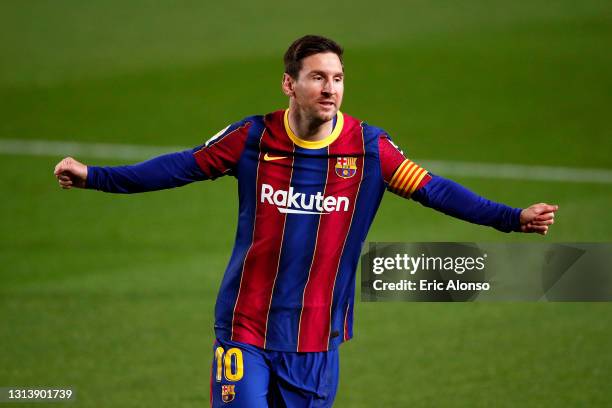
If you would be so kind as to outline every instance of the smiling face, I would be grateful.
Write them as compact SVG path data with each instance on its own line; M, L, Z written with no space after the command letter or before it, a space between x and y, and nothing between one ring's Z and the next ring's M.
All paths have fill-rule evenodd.
M330 121L334 118L341 105L344 88L344 76L342 64L338 56L331 52L312 54L301 61L302 65L297 78L293 78L285 72L283 79L283 92L290 97L290 109L298 111L301 117L312 123L322 123Z

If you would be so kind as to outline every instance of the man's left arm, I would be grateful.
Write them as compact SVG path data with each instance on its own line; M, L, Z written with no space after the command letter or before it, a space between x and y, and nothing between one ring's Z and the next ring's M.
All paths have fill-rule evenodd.
M477 224L490 226L504 232L509 232L513 231L531 233L547 234L549 226L554 223L554 216L559 206L542 203L534 204L524 209L511 207L501 203L494 202L478 195L454 181L429 173L431 177L428 182L412 193L412 198L423 205L437 210L457 218Z
M554 224L554 216L559 206L542 203L532 205L524 209L511 207L501 203L497 203L480 196L451 180L433 174L406 158L403 153L390 139L385 133L379 137L379 151L382 175L388 190L405 198L412 198L423 205L437 210L454 217L473 223L492 227L504 232L516 231L520 232L546 234L550 225Z

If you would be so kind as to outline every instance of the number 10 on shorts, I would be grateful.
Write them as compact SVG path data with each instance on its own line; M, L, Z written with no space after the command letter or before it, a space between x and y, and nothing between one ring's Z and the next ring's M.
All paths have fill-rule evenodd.
M217 347L215 350L215 359L216 373L215 378L217 382L222 382L222 376L224 376L227 381L236 382L241 380L244 374L243 358L241 349L235 348L231 348L226 351L221 347Z

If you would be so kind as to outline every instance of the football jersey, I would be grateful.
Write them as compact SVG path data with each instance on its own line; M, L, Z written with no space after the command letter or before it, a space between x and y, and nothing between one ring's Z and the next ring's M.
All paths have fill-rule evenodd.
M385 131L338 112L335 118L332 134L320 141L305 141L295 135L289 126L288 111L281 110L262 116L249 117L226 128L193 153L200 168L209 179L230 174L238 179L239 217L234 248L222 281L215 308L215 330L217 338L250 344L264 349L284 351L315 352L332 349L352 337L356 271L362 246L385 190L407 197L432 179L424 169L407 159L391 141Z

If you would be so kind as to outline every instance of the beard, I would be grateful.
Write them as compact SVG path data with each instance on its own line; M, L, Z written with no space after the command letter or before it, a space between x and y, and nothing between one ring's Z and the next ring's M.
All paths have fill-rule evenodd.
M337 113L338 109L335 105L332 108L326 109L321 108L318 104L315 107L307 112L308 115L313 122L318 122L319 124L327 122L333 120Z

